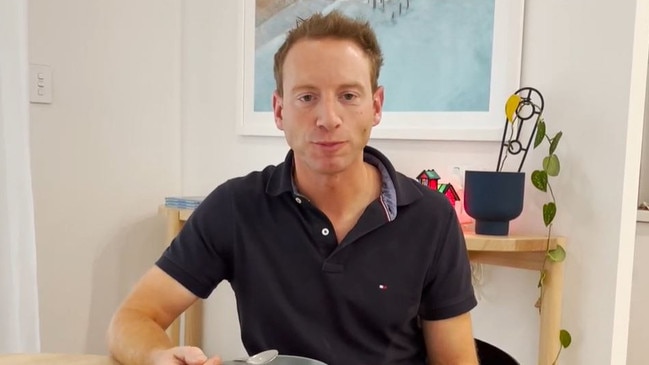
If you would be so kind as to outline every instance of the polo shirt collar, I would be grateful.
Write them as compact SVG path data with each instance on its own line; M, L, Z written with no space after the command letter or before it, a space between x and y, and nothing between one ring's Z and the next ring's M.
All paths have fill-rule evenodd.
M382 198L387 206L390 215L396 215L396 206L403 206L408 205L422 197L421 191L416 188L414 184L409 184L407 180L403 176L399 176L388 158L376 149L367 145L364 149L364 160L369 163L375 165L381 173L383 182L382 187ZM289 150L283 163L279 164L274 170L268 181L266 188L266 193L272 196L277 196L285 193L298 194L294 188L293 179L294 153L293 150Z

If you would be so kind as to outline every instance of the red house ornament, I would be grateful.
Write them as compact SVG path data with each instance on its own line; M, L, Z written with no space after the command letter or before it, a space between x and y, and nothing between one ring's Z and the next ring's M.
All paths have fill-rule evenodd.
M453 186L449 183L443 183L439 185L437 190L448 198L452 206L455 206L455 203L460 200L459 194L458 194Z
M438 188L438 181L441 177L436 173L434 169L430 169L428 170L424 170L418 175L417 179L421 184L426 186L433 190L437 190Z
M417 180L422 184L433 190L436 190L441 193L445 195L449 200L450 204L455 207L457 201L461 201L459 195L451 183L439 183L440 176L436 173L434 169L428 169L423 171L418 175Z

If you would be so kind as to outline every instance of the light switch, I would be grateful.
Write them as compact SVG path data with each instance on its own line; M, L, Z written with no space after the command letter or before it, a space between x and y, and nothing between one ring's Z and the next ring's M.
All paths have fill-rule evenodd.
M30 102L35 103L52 103L52 73L50 65L30 64Z

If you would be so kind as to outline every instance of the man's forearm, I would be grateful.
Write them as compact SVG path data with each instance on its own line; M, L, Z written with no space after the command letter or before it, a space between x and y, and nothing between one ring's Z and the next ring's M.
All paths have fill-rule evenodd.
M110 353L123 365L153 365L153 355L156 350L163 350L173 347L171 341L165 332L156 322L149 318L134 310L121 310L112 320L107 334Z

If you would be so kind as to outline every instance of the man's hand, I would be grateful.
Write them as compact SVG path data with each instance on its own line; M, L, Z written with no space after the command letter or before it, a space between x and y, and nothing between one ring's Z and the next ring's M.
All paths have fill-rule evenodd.
M164 350L158 350L152 354L152 363L155 365L222 365L221 359L217 356L208 358L200 348L188 346L182 346L180 347L175 347Z

